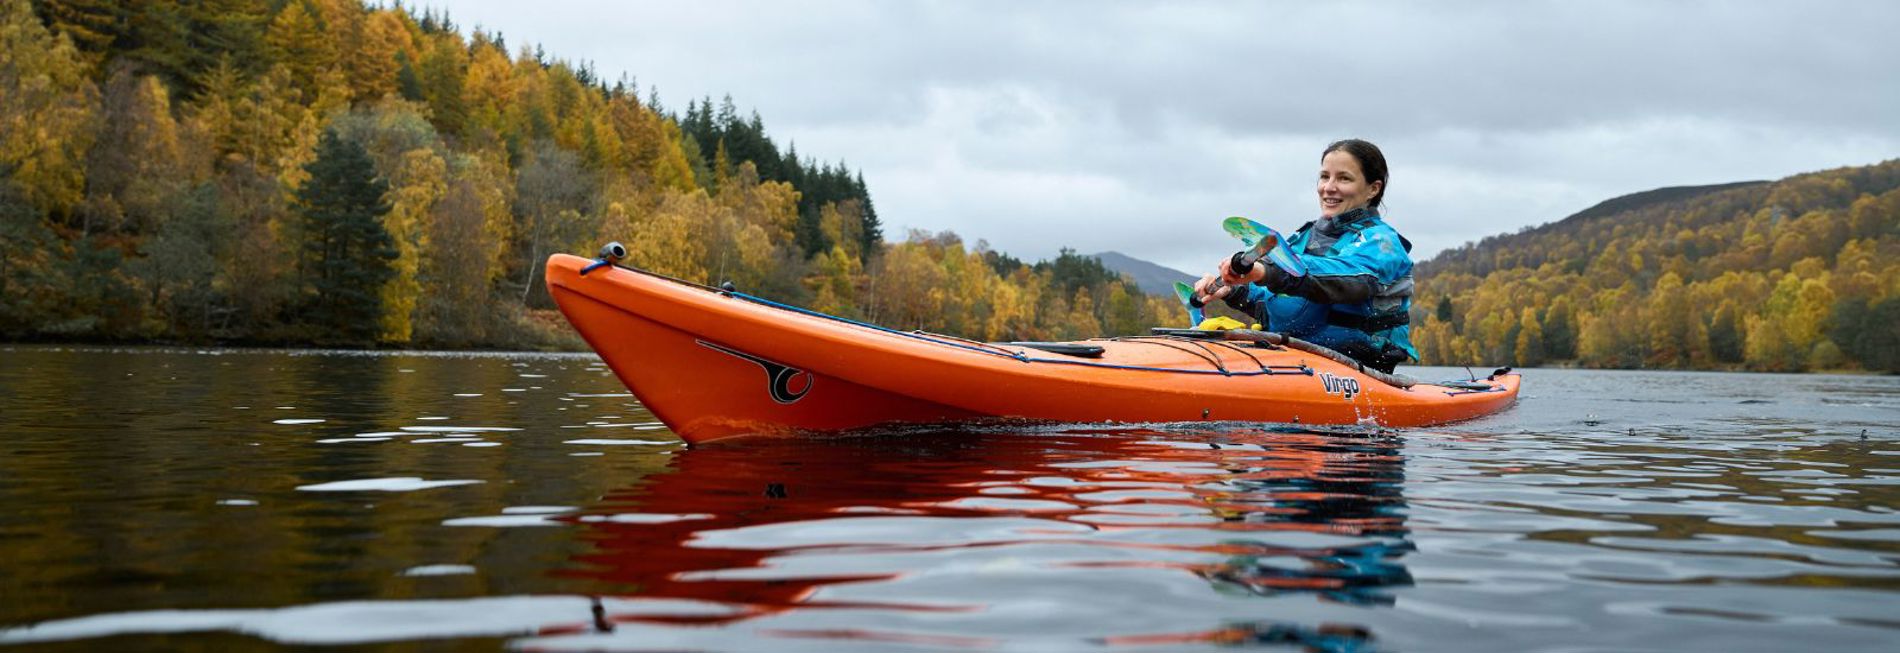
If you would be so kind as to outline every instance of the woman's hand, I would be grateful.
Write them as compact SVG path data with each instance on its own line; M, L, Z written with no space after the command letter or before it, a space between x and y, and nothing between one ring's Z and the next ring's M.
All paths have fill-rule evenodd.
M1206 275L1194 284L1195 297L1204 303L1217 299L1223 299L1233 292L1233 287L1223 283L1214 275Z
M1219 263L1220 279L1230 285L1238 285L1251 283L1261 280L1266 276L1266 272L1259 261L1253 262L1249 268L1243 271L1237 271L1232 269L1234 258L1224 259Z

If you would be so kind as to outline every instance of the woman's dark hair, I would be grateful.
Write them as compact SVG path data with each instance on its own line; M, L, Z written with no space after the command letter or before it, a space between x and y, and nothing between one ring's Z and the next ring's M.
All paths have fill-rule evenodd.
M1382 183L1379 192L1369 200L1368 207L1376 211L1382 202L1384 194L1389 186L1387 163L1380 149L1375 145L1367 141L1358 139L1346 139L1329 144L1322 153L1322 158L1335 151L1344 151L1356 159L1360 165L1368 183L1377 182Z

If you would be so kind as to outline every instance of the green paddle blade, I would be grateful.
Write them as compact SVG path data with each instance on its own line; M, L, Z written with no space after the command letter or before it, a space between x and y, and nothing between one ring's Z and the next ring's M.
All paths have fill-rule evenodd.
M1193 286L1183 282L1175 282L1174 289L1176 294L1188 311L1192 326L1198 325L1204 319L1202 307L1195 301Z
M1191 304L1194 294L1192 286L1184 282L1175 282L1173 287L1176 295L1184 304Z
M1271 229L1244 217L1234 216L1225 219L1222 224L1224 230L1230 235L1240 240L1248 249L1254 249L1263 238L1273 237L1274 243L1268 244L1269 248L1278 241L1278 234Z
M1285 246L1284 239L1278 232L1259 223L1243 217L1235 216L1223 220L1223 230L1240 240L1247 249L1246 257L1250 262L1265 258L1291 276L1302 277L1306 274L1305 266L1294 252Z

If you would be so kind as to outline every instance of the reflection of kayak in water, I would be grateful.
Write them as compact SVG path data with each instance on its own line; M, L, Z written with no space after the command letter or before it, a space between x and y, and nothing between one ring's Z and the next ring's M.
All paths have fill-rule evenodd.
M1317 641L1361 642L1364 638L1279 620L1263 622L1245 597L1316 600L1362 606L1390 605L1390 591L1413 584L1401 561L1413 549L1405 522L1401 441L1387 436L1287 431L1100 430L1093 432L918 431L902 435L839 439L774 439L677 451L668 469L608 494L597 504L558 519L580 529L589 547L553 573L606 595L646 602L682 601L723 608L679 615L609 606L590 623L562 624L543 633L620 631L626 636L677 626L744 632L816 634L842 610L866 625L823 637L940 644L957 637L973 648L996 648L1020 611L1034 609L1050 596L1073 596L1117 582L1138 588L1175 587L1170 601L1206 604L1212 611L1179 622L1136 625L1098 619L1110 606L1074 607L1074 618L1049 618L1047 635L1146 645L1204 641L1308 644L1315 650L1365 650L1312 645ZM1173 578L1199 577L1212 591L1184 591Z
M922 430L881 437L759 439L736 446L695 447L673 452L670 464L577 511L504 511L504 515L562 524L583 547L557 562L554 548L489 546L512 535L481 536L467 559L508 573L403 582L402 591L449 594L471 581L477 596L398 599L374 596L256 608L140 610L0 627L0 646L122 637L135 648L200 632L255 636L281 646L397 644L405 648L454 646L471 638L514 638L507 648L533 651L668 650L687 651L1086 650L1130 646L1172 651L1203 644L1282 644L1323 652L1368 651L1375 610L1414 582L1404 562L1410 552L1402 439L1380 433L1170 428L1018 431L988 429ZM557 584L524 583L515 569L551 565ZM1307 605L1316 602L1354 606L1348 613Z
M1517 398L1518 376L1506 373L1462 384L1399 386L1317 352L1278 342L1236 342L1172 335L1127 337L1072 343L983 343L934 334L899 331L789 307L738 292L720 290L620 267L602 266L582 276L590 260L556 254L547 264L548 289L569 321L648 408L686 441L699 442L737 435L844 431L892 423L938 423L1003 418L1074 422L1170 423L1206 420L1322 424L1432 425L1474 418L1503 409Z

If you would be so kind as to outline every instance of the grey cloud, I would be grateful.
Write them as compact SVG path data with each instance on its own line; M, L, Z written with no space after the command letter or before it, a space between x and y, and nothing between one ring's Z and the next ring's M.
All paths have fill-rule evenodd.
M1111 248L1191 270L1229 246L1211 225L1225 214L1250 214L1293 227L1312 213L1311 170L1319 148L1336 137L1361 136L1382 144L1393 162L1393 218L1426 254L1476 238L1558 218L1616 194L1663 186L1778 177L1807 170L1877 161L1900 152L1900 91L1891 62L1900 60L1900 2L1030 3L1009 2L591 3L524 4L497 0L449 4L458 23L501 30L513 45L539 41L554 55L591 60L609 78L627 70L677 108L690 98L731 94L742 108L758 108L775 139L797 142L801 153L862 168L887 223L958 233L1032 259L1068 244L1086 252Z
M919 93L930 87L1016 84L1067 90L1114 106L1134 124L1155 122L1165 115L1225 125L1234 132L1331 130L1338 124L1391 124L1397 129L1464 127L1527 129L1558 127L1645 115L1721 113L1744 119L1827 125L1884 126L1900 98L1889 64L1900 53L1889 33L1900 17L1895 3L1217 3L887 3L626 5L528 6L517 3L456 2L450 9L505 31L523 23L556 53L613 51L627 55L631 72L653 81L684 78L726 83L716 90L703 83L662 84L662 94L684 98L726 92L778 107L772 118L797 122L902 121L918 109Z

